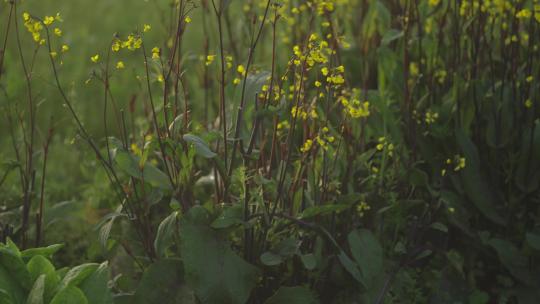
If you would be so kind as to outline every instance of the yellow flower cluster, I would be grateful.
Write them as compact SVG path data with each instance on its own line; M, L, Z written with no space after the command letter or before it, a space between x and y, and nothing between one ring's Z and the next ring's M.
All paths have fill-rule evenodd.
M345 110L346 113L353 118L361 118L368 117L370 114L370 105L369 101L364 101L362 104L357 98L353 98L349 101L346 97L342 96L339 99L340 103L344 106Z
M377 143L376 148L378 151L382 151L386 149L388 151L387 155L392 158L394 149L394 144L388 142L386 138L384 137L379 137L378 140L378 145Z
M466 158L463 157L459 155L455 155L453 159L449 158L445 161L446 166L453 167L454 172L458 172L466 167ZM446 169L442 169L441 174L443 176L445 176L447 171Z
M122 40L118 38L114 40L111 46L112 51L117 52L121 50L122 49L126 49L126 48L131 51L141 48L142 44L142 38L138 35L133 34L129 34L126 39L127 40Z

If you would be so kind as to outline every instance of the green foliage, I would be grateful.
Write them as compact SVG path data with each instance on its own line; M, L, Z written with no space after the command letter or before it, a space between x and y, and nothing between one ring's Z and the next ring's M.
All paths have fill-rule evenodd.
M72 268L64 274L57 270L49 259L62 245L53 245L48 247L28 249L22 252L8 239L8 244L0 244L0 251L2 255L0 262L0 286L2 303L8 303L12 304L23 303L41 304L46 303L56 304L69 303L112 303L112 294L108 287L109 277L109 268L107 264L85 264Z

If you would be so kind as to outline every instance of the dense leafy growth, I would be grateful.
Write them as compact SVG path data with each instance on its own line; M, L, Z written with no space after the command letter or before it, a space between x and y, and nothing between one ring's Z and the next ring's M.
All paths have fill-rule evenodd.
M52 1L8 0L0 2L0 215L0 303L116 303L295 304L336 303L537 303L540 298L540 2L534 0L254 0Z

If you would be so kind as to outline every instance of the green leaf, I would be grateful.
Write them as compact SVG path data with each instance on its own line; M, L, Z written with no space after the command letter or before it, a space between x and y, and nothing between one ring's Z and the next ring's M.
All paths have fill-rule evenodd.
M112 304L113 302L112 294L108 287L109 275L109 271L108 262L103 262L105 263L100 264L96 271L94 272L88 277L80 284L80 289L82 290L90 304Z
M152 264L145 272L139 284L134 297L138 304L155 303L165 304L184 303L176 300L183 285L183 271L182 264L179 260L173 259L161 259Z
M283 261L282 256L269 251L264 253L260 256L261 263L267 266L273 266L281 264Z
M338 257L339 260L342 265L353 277L357 281L365 288L366 284L358 266L358 265L353 262L348 256L345 252L341 251Z
M195 148L197 155L201 156L205 158L213 158L217 156L217 154L210 150L209 146L208 145L204 140L199 137L192 134L185 134L184 136L183 134L183 139L187 142L192 144Z
M46 276L43 274L38 277L38 278L34 283L34 284L28 296L27 303L28 304L43 304L44 302L45 280Z
M50 304L87 304L89 303L83 292L79 288L72 286L68 286L57 293L51 301Z
M258 269L246 262L230 249L230 245L220 237L218 233L210 228L206 222L205 210L201 208L192 208L181 223L181 244L180 249L184 264L188 284L194 289L197 296L202 303L245 303L257 282Z
M20 256L16 253L6 247L0 249L0 264L5 267L11 277L21 286L25 289L30 289L32 285L32 281L29 273L27 269L25 264Z
M301 260L304 266L307 270L314 270L317 265L316 258L314 254L310 253L311 254L300 255Z
M12 298L6 290L0 289L0 304L14 304L14 302Z
M60 280L59 276L57 274L53 265L49 260L44 257L40 255L35 255L27 264L27 268L31 276L32 281L34 281L42 275L45 275L45 285L44 298L46 302L51 299L54 291Z
M169 247L173 239L174 233L177 227L177 221L179 213L177 210L165 218L160 224L154 242L154 247L159 257L164 257L166 249Z
M496 251L500 261L509 271L513 276L521 281L526 284L534 285L539 283L537 278L535 278L536 276L531 273L527 257L522 254L515 245L505 240L501 239L493 238L488 241L488 244Z
M28 249L21 252L21 257L24 258L31 258L37 255L40 255L49 258L55 253L59 250L65 246L62 244L55 244L45 247Z
M400 38L404 36L404 33L405 32L394 29L390 29L386 31L382 39L381 44L383 45L387 45L391 42Z
M505 225L505 221L496 211L497 199L493 192L490 188L480 170L480 160L477 149L472 141L467 137L463 131L456 131L457 140L466 158L466 164L465 168L461 170L461 177L463 186L466 193L469 198L485 217L497 224L501 225Z
M234 225L238 225L243 223L243 207L240 203L232 206L225 208L219 217L212 222L211 227L217 229L221 229L230 227Z
M83 264L75 267L69 270L64 277L60 283L58 290L61 290L71 286L79 286L85 279L91 275L98 269L99 265L95 263L86 263L88 264Z
M287 287L283 286L278 289L276 293L265 302L265 304L315 304L319 302L315 293L308 289L304 287L296 286L298 287Z
M330 214L334 212L339 213L343 211L348 209L350 206L349 204L324 204L326 205L315 206L306 208L302 213L299 218L305 219L313 217L320 215L325 215Z
M170 190L172 188L168 176L160 170L148 162L144 164L143 168L139 165L140 161L139 157L132 154L122 149L116 149L114 160L119 168L126 173L131 176L138 179L143 180L147 183L155 187L166 190Z
M378 241L370 231L366 229L357 229L348 234L348 240L352 255L356 262L359 266L365 282L372 282L377 275L381 274L382 270L383 252L381 247Z
M4 290L4 294L0 296L0 298L7 301L9 297L9 302L5 303L23 303L26 296L25 290L23 288L17 281L13 279L12 275L6 270L7 269L0 264L0 290Z

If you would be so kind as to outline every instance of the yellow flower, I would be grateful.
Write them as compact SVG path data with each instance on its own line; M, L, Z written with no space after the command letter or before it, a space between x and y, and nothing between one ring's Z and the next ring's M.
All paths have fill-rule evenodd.
M30 20L30 16L29 13L25 12L23 14L23 19L24 21L28 21Z
M440 0L429 0L428 3L429 5L435 7L433 6L437 6L440 2Z
M233 80L233 84L236 85L238 85L241 81L241 79L240 78L236 78Z
M160 49L158 47L154 47L152 50L152 59L159 59L160 57Z
M57 56L57 52L55 51L51 51L50 54L51 57L54 58Z
M419 68L417 63L413 62L412 61L409 65L409 71L411 76L414 77L418 76L419 74Z
M157 81L161 83L164 82L164 78L163 75L160 74L157 78Z
M65 44L61 47L62 52L67 52L69 50L69 46Z
M526 8L521 10L516 14L516 18L521 19L528 19L532 16L532 12L528 9L527 10Z
M208 66L212 64L215 59L216 55L207 55L205 65Z
M111 46L112 51L117 52L120 50L121 46L119 41L117 40L113 42Z
M144 24L143 27L143 32L147 32L151 30L151 25L148 24Z
M98 62L100 57L99 54L97 54L91 57L90 58L92 62L96 63Z
M529 109L531 108L533 104L531 100L532 99L527 99L524 104L525 107Z
M325 76L327 76L329 72L328 68L327 67L323 67L321 70L322 74Z
M123 61L118 61L116 65L116 68L119 69L124 69L125 67L125 65Z
M56 28L55 27L54 32L55 35L60 37L62 34L62 30L58 28Z
M306 140L306 141L300 149L301 152L304 153L309 152L311 149L313 145L313 140L309 139Z
M51 16L45 16L43 22L44 24L48 26L49 25L50 25L54 22L55 18Z
M533 81L534 77L531 75L526 78L526 82L531 83Z
M322 85L320 81L315 81L315 85L316 87L320 87Z
M241 75L245 75L245 67L243 65L239 65L237 68L237 72L241 74Z
M191 17L190 16L186 16L184 20L186 24L187 23L191 23L192 21Z

